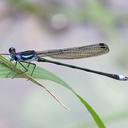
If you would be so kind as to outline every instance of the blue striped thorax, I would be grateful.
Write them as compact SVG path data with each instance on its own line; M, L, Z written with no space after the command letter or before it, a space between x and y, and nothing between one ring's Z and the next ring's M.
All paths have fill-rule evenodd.
M19 61L32 61L37 60L37 55L34 50L28 50L30 51L25 51L17 54L16 57L18 60Z
M9 60L14 61L12 60L19 61L23 61L28 62L32 61L37 60L37 55L35 51L33 50L32 50L21 52L16 53L16 52L15 48L11 47L9 50L10 55L11 59Z

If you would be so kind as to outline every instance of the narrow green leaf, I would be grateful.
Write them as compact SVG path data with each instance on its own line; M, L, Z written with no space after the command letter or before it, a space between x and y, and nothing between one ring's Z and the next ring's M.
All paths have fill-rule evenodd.
M79 99L84 106L85 106L92 116L96 123L99 128L105 128L105 125L104 124L98 115L90 105L80 96L76 93L75 94Z
M15 72L13 70L14 66L15 65L3 57L1 55L0 58L0 72L1 70L0 75L1 78L11 78L15 76L16 73L16 78L24 78L28 79L39 86L43 87L55 100L66 108L63 103L59 101L57 97L48 90L45 86L41 84L33 78L40 79L49 80L57 83L65 87L71 91L80 101L84 106L90 113L96 123L99 128L105 128L105 125L104 124L98 115L90 105L79 95L66 83L58 77L52 73L42 68L38 67L35 70L33 76L30 75L33 68L32 65L29 67L29 71L27 73L23 73L23 71L24 71L20 65L17 66ZM9 72L13 72L10 74L9 73ZM9 75L8 77L7 77L8 73ZM18 75L19 74L21 75Z

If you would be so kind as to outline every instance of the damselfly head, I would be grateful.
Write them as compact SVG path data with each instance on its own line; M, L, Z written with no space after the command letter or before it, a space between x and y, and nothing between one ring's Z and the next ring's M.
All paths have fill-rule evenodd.
M16 49L14 47L10 47L12 48L9 48L9 53L11 54L15 54L16 53Z

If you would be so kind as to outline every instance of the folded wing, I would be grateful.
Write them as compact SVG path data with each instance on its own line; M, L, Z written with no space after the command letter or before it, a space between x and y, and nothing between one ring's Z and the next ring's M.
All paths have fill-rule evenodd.
M109 52L109 49L107 45L103 43L99 43L99 44L88 45L80 47L76 47L61 49L57 49L38 52L37 53L38 56L41 57L49 57L57 59L77 59L91 57L101 55Z

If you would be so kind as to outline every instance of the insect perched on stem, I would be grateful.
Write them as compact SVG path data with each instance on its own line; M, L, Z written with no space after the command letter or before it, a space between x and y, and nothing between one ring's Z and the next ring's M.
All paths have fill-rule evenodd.
M62 49L58 49L43 51L27 50L29 51L16 52L16 49L12 47L10 48L9 49L9 54L0 54L1 55L10 55L11 58L10 61L15 61L15 64L14 71L18 62L24 69L25 70L24 73L28 71L28 68L31 63L34 66L32 71L31 75L33 75L33 73L36 67L36 64L32 62L34 61L41 62L45 62L54 64L71 68L76 69L82 70L84 71L93 73L101 75L112 78L118 80L124 81L128 80L128 77L123 75L114 74L102 72L101 71L97 71L90 69L85 68L72 65L66 64L59 62L46 59L43 57L49 57L57 59L77 59L91 57L101 55L109 52L109 49L107 45L103 43L98 43L100 44L86 45L88 46L75 47ZM28 65L26 68L23 64L23 63L27 63Z
M27 72L30 65L30 64L33 65L33 70L32 68L31 76L32 76L36 67L36 64L32 62L34 61L41 62L45 62L54 64L67 67L84 71L97 74L111 78L122 81L124 81L128 80L128 77L123 75L114 74L108 73L103 72L94 70L81 67L80 67L73 65L66 64L56 61L49 60L44 57L50 57L56 59L77 59L91 57L100 55L105 54L109 52L109 49L107 45L103 43L99 43L99 44L88 45L86 46L76 47L61 49L56 49L52 50L42 51L29 50L20 52L16 52L16 49L13 47L9 48L9 53L0 54L1 55L8 55L11 57L10 61L15 61L15 65L13 69L14 72L16 69L17 63L18 63L23 67L24 71L23 73ZM44 86L40 84L38 85L42 87L55 99L55 100L65 108L68 109L55 95ZM26 63L28 64L27 67L22 63Z

